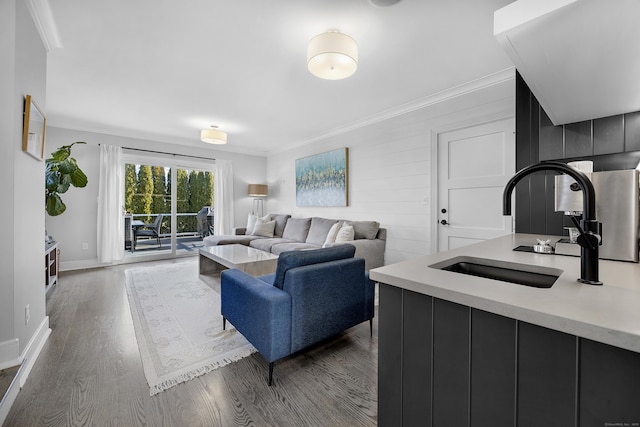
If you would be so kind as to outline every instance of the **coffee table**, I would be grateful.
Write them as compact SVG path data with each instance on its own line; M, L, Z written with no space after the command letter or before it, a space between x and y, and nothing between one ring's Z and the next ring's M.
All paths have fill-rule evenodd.
M251 275L256 276L275 273L278 256L270 253L247 246L238 244L231 244L229 245L206 246L199 249L199 270L200 274L214 273L229 268L239 269Z

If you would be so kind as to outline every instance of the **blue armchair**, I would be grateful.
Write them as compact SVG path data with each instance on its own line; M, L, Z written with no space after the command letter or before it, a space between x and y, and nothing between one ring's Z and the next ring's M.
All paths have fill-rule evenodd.
M354 257L355 247L347 244L334 247L312 250L284 252L280 254L275 273L266 276L254 277L236 269L226 270L221 273L221 312L225 329L227 320L248 340L269 363L269 385L272 384L274 362L318 342L369 319L371 333L374 314L374 284L365 272L363 259Z

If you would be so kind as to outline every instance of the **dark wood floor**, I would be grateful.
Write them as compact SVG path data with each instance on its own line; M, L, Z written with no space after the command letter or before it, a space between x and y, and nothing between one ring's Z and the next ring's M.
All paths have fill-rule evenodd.
M3 426L279 426L371 426L377 424L377 322L374 322L374 335L370 338L368 322L361 324L330 340L301 353L276 362L273 387L266 386L267 365L258 353L151 397L143 372L124 285L124 270L136 266L130 265L62 273L57 284L48 294L47 308L52 332L24 387L20 392Z
M0 403L1 403L15 378L21 365L20 365L5 369L0 370ZM15 384L12 386L17 387L17 380Z

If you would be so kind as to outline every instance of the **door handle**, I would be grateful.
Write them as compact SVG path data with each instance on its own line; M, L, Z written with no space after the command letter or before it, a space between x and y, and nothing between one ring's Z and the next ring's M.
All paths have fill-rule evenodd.
M445 225L449 225L449 223L445 220L444 219L440 221L440 224Z

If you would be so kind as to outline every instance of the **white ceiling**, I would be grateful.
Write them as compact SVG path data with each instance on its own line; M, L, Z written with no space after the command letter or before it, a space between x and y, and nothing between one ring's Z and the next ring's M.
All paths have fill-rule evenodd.
M199 141L199 130L215 124L228 133L228 144L217 149L264 155L307 142L375 117L381 117L402 106L513 66L493 36L493 12L512 0L403 0L389 7L379 7L366 0L114 0L51 0L51 7L64 48L51 50L48 59L46 108L48 125L195 146L207 145ZM351 78L338 81L320 80L306 70L306 44L313 36L334 28L353 37L359 43L359 68Z

